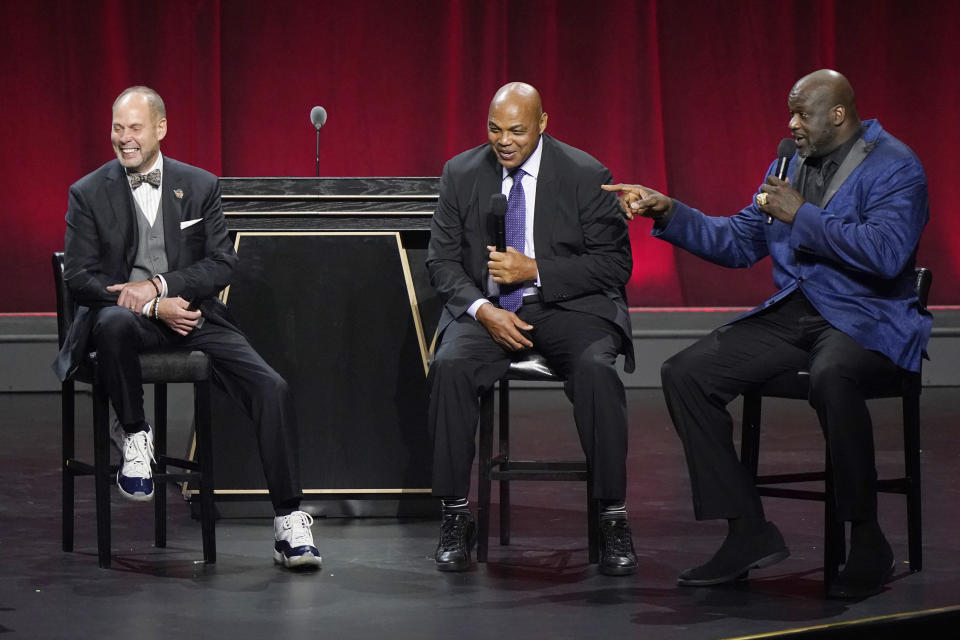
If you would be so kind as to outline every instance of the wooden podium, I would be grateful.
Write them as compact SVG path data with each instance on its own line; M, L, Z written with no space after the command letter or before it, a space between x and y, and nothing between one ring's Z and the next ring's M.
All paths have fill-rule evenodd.
M426 430L427 364L441 308L424 269L430 220L436 204L439 178L222 178L223 209L241 261L222 299L255 348L291 385L298 419L304 509L316 515L410 515L436 511L430 495L432 446ZM251 423L233 400L217 390L213 399L215 494L220 515L272 515Z

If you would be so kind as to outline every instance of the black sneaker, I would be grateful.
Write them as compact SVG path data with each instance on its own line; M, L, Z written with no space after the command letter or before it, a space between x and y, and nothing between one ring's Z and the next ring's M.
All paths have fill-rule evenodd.
M601 574L615 576L633 575L637 570L637 561L629 525L625 517L605 517L601 515L599 529L600 558L598 569Z
M476 527L474 519L469 511L445 511L442 518L439 543L435 555L436 568L441 571L466 571L472 563L471 558L471 551L476 542Z

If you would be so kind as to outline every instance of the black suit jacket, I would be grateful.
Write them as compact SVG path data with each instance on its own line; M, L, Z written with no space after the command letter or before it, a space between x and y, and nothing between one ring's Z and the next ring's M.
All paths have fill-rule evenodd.
M543 301L567 309L600 316L613 322L623 332L627 371L633 371L634 360L630 322L623 291L632 271L632 258L626 221L618 207L615 194L602 191L598 185L611 182L611 173L590 155L544 134L541 162L537 185L534 224L534 240ZM438 331L463 314L474 301L485 296L488 255L487 245L494 244L494 223L490 205L490 195L501 192L502 168L489 145L485 144L455 156L444 166L437 209L432 219L427 263L432 283L444 304Z
M135 206L124 169L118 160L112 160L70 186L66 221L64 278L77 306L76 315L53 367L61 382L73 374L85 354L96 308L116 304L118 294L106 291L108 285L127 282L135 260L138 243L138 226ZM164 157L163 162L162 205L165 245L169 269L163 276L167 281L169 297L179 296L198 303L206 320L237 329L216 296L228 283L238 259L228 234L222 210L218 177L204 170ZM200 221L182 226L192 220Z

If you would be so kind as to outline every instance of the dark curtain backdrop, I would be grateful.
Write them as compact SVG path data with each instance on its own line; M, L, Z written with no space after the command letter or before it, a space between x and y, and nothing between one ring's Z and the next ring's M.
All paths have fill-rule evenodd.
M490 97L504 81L525 80L541 89L552 135L594 154L611 169L616 180L646 183L712 214L729 215L748 203L787 128L786 94L796 78L820 67L833 67L848 75L856 90L862 118L874 117L916 151L928 171L932 213L918 256L935 271L934 304L960 304L960 227L955 206L960 189L950 176L958 132L960 2L863 0L777 1L609 0L605 1L487 0L300 1L168 0L161 2L0 0L0 141L0 313L54 310L48 254L62 247L68 184L113 157L109 141L110 105L125 86L145 83L161 92L168 106L169 133L163 144L164 153L224 176L313 176L315 134L308 117L311 106L324 105L330 118L321 132L321 174L327 176L436 176L449 156L485 141L485 117ZM772 291L768 260L743 273L717 268L649 237L649 220L631 223L635 268L628 295L633 306L720 306L756 304Z

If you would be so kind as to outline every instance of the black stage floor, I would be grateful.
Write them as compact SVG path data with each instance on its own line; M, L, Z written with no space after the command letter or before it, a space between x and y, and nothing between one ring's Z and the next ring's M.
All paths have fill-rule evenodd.
M15 638L267 638L320 636L335 638L664 638L814 637L794 630L825 626L815 637L871 638L956 638L957 610L920 614L898 624L897 615L960 606L960 550L957 466L960 443L954 430L960 418L960 389L925 389L921 409L924 450L924 571L915 574L899 562L894 580L882 594L856 603L822 599L821 503L766 498L768 516L781 527L793 555L736 587L679 589L674 582L678 572L707 558L721 541L725 524L694 522L681 450L657 390L627 391L631 417L629 511L642 569L636 577L602 577L587 562L583 487L578 483L516 484L513 544L504 548L491 541L491 563L464 574L439 574L431 563L439 523L435 520L319 518L312 529L325 561L320 573L296 575L272 565L269 519L224 519L217 524L218 562L213 567L201 565L199 525L172 494L168 548L152 548L152 508L114 499L114 569L97 569L91 480L78 479L77 552L65 553L60 549L58 397L53 394L0 394L0 636ZM547 452L575 456L579 449L565 398L558 390L526 390L513 392L518 453ZM800 402L772 401L765 407L770 427L762 444L761 465L788 471L822 461L822 442L811 410ZM894 400L874 403L880 475L900 469L899 406ZM899 559L906 556L905 511L901 496L881 496L881 520Z

